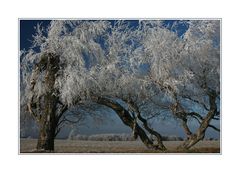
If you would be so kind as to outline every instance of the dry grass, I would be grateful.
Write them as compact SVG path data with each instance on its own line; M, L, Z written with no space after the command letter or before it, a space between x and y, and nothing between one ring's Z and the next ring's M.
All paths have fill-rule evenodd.
M55 153L161 153L161 151L151 150L146 148L141 141L89 141L69 140L55 140ZM166 153L220 153L220 142L218 141L201 141L197 144L190 150L186 151L182 151L176 150L176 147L181 143L183 142L180 141L165 141L164 143L168 150ZM20 153L29 153L34 152L36 147L37 141L36 139L21 139L20 142Z

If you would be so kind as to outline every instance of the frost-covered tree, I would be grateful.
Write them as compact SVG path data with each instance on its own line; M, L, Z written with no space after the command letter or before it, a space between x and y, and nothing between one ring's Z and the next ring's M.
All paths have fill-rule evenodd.
M75 100L76 96L82 95L81 99L84 99L82 92L87 92L88 81L86 80L89 70L87 70L89 64L98 64L104 59L100 57L104 54L103 53L100 48L100 44L95 39L99 36L103 36L107 29L108 23L103 21L95 22L69 21L52 21L50 25L47 29L41 28L41 26L37 26L37 32L34 37L33 48L27 52L23 52L21 55L21 86L25 89L21 96L21 102L22 104L26 103L31 114L36 120L39 126L39 135L37 149L40 150L54 150L54 139L59 131L58 127L62 121L67 119L63 115L72 104L79 100ZM71 86L72 82L76 86ZM81 86L86 89L81 90ZM70 92L74 90L74 94Z
M150 65L147 80L152 81L159 89L158 93L163 92L165 96L160 101L160 107L170 110L173 116L182 121L182 126L188 138L180 148L188 149L198 142L198 141L203 139L207 128L210 127L218 131L221 130L210 124L211 120L220 120L220 54L220 22L216 20L217 21L185 21L187 28L186 32L181 37L167 28L161 26L159 27L145 26L145 35L143 41L143 53L140 52L142 61ZM193 118L200 124L196 132L192 132L189 127L188 124Z
M33 48L27 52L22 52L21 57L21 87L24 88L21 97L21 103L27 105L30 113L37 121L40 130L37 149L42 150L54 150L54 139L59 131L59 125L66 119L64 113L73 106L86 104L90 102L95 102L109 107L114 110L121 119L123 123L132 128L147 146L151 148L156 148L148 137L145 132L137 123L126 107L118 103L117 99L125 100L130 94L136 96L143 93L137 89L142 89L143 84L136 80L132 74L130 58L134 51L139 45L139 31L129 27L128 22L122 21L115 21L113 24L108 21L52 21L49 27L46 30L39 25L36 29L37 33L34 37Z

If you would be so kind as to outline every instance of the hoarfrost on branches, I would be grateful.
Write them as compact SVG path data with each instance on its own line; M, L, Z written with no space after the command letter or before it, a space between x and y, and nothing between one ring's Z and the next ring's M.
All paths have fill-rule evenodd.
M155 21L145 20L139 21L137 26L131 27L128 21L120 20L113 22L102 20L95 21L61 20L56 21L52 21L48 27L44 29L40 24L36 28L36 33L33 37L33 47L28 51L21 51L21 103L26 103L34 99L39 99L49 91L45 87L45 62L50 60L43 57L47 54L52 54L51 58L55 58L58 62L59 66L55 76L54 90L52 94L56 95L60 103L69 107L79 104L91 102L93 97L105 97L121 101L133 106L143 112L145 112L145 117L149 117L153 114L157 114L155 109L151 111L152 106L160 105L159 112L163 109L167 109L175 114L177 109L183 110L186 114L193 110L193 107L199 107L209 111L213 106L215 112L215 107L212 102L208 104L209 100L220 99L220 22L216 20L181 21L187 27L185 32L180 37L174 28L179 24L175 22L172 26L172 29L164 26L164 21ZM204 120L204 116L199 116L200 120ZM158 96L164 98L159 100ZM149 110L145 109L149 106Z

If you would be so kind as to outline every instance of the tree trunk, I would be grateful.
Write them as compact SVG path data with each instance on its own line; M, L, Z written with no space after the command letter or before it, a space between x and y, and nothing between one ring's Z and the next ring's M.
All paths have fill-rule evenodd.
M56 128L57 124L56 117L56 107L57 101L55 96L54 95L50 95L50 93L47 95L46 95L44 100L45 102L44 110L44 114L41 118L39 124L39 135L37 147L37 150L41 150L52 151L54 150L54 141Z
M124 124L128 126L133 130L134 130L134 133L139 136L141 140L145 145L147 148L154 149L165 150L165 146L164 148L159 148L159 147L154 145L153 141L149 139L149 138L146 134L144 130L136 123L128 111L123 107L119 104L115 102L110 99L101 97L100 97L96 99L93 99L98 103L106 106L114 110L120 118Z
M211 120L213 117L215 113L214 114L214 110L210 111L209 112L202 122L200 126L197 130L195 134L190 135L190 137L183 143L182 147L179 147L185 149L189 149L201 140L203 140L205 135L205 133L209 125Z
M138 117L140 120L141 122L142 120L144 128L152 135L154 135L157 139L157 145L155 145L156 148L164 151L165 149L166 151L166 148L163 143L162 141L162 137L159 133L148 126L147 121L148 120L146 120L140 116Z
M37 110L39 110L36 117L38 122L39 128L39 134L37 146L37 150L42 152L43 151L53 151L54 149L54 140L56 132L56 128L59 120L56 114L58 97L56 95L56 91L54 86L55 84L56 75L59 69L59 57L53 54L49 53L47 54L42 55L41 59L37 65L36 66L36 70L38 70L38 74L44 74L44 79L41 79L42 84L45 90L44 94L42 95L40 99L38 99ZM37 75L35 80L39 80ZM34 90L34 86L33 84L33 88Z
M216 113L217 109L217 106L215 102L217 97L216 93L212 92L209 92L209 101L210 109L205 118L204 117L200 125L195 134L190 134L188 139L181 145L177 148L182 149L189 149L201 140L203 140L205 135L205 133L212 119Z
M129 101L126 103L128 103L130 107L136 115L136 118L140 120L143 124L143 126L149 133L157 138L157 145L156 143L155 147L161 150L166 150L166 148L163 143L162 140L162 136L156 131L149 127L146 119L142 117L138 107L133 101Z
M39 130L40 128L39 133L39 134L37 146L37 150L40 151L53 151L54 149L54 144L55 132L55 128L56 130L54 123L50 121L47 121L45 122L41 124L40 123Z

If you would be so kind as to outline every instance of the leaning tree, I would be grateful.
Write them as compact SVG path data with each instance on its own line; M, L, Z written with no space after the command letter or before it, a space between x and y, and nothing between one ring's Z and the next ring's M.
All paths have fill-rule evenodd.
M136 136L139 136L146 146L150 148L161 149L165 149L161 141L161 136L158 134L158 145L154 145L154 143L147 135L144 129L146 127L148 132L157 134L153 130L149 128L145 120L138 115L138 117L143 123L143 128L138 124L133 114L131 114L127 107L119 103L118 100L126 101L126 97L127 93L138 94L137 87L131 87L127 81L132 80L132 84L135 79L131 74L131 67L129 58L137 47L139 47L138 43L139 31L130 27L126 21L118 21L111 23L108 21L52 21L49 27L45 29L38 25L36 29L37 33L34 35L33 48L26 52L21 51L21 87L24 92L21 92L21 104L26 105L29 112L35 119L39 127L39 134L37 148L39 150L54 150L54 139L59 131L60 124L66 120L66 111L70 109L74 106L90 102L95 102L99 104L104 105L114 110L123 122L133 130ZM140 86L136 81L134 84Z
M182 126L187 137L186 141L179 148L188 149L204 138L207 128L212 128L217 131L221 130L211 124L211 120L220 120L220 23L217 19L216 21L183 21L187 29L180 37L177 32L173 32L160 24L159 27L153 27L146 24L143 30L146 30L142 44L144 49L141 53L141 61L147 63L149 66L149 71L147 77L144 79L151 81L159 90L157 93L163 92L165 97L163 99L155 99L155 102L160 108L169 110L175 118L181 121ZM189 122L194 118L199 125L196 131L194 133L189 127Z

